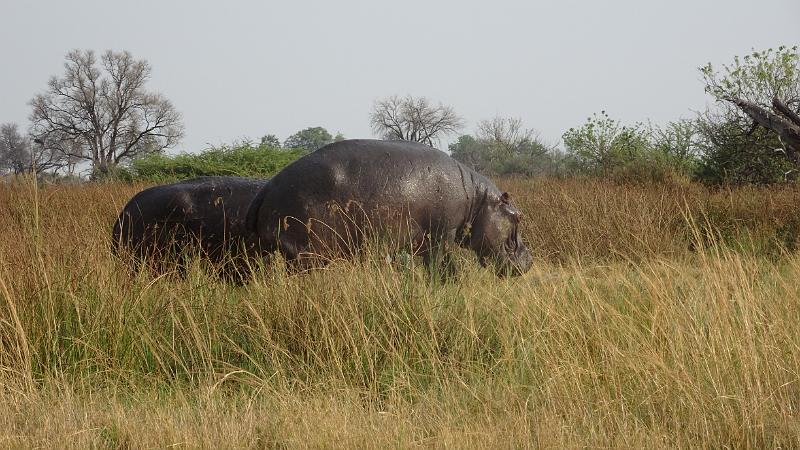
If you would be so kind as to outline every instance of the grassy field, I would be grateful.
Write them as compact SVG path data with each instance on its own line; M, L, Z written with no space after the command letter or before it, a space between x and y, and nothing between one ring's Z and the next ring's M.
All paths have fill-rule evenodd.
M697 185L623 186L591 180L510 180L500 181L526 215L523 236L537 257L533 270L521 277L502 280L478 266L469 253L459 254L460 275L454 283L431 281L422 269L389 263L381 252L356 262L340 262L309 274L287 275L279 266L258 271L255 282L239 287L217 282L196 261L186 280L129 273L109 252L110 231L117 212L142 185L106 184L35 188L31 183L0 186L0 447L379 447L612 447L639 448L800 447L800 256L794 252L800 242L800 190L789 187L710 191Z

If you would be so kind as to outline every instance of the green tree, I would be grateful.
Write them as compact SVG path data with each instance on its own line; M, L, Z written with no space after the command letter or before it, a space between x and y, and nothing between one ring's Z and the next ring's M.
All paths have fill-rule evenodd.
M533 175L554 172L554 149L543 143L532 129L524 128L521 119L502 117L498 117L480 121L477 126L477 137L463 135L454 143L450 144L449 149L452 157L482 173L499 174L512 174Z
M281 143L279 139L275 134L269 134L261 137L260 145L265 147L277 149L282 148Z
M743 183L747 182L768 183L788 180L800 165L800 78L800 55L797 47L780 46L776 50L754 51L741 58L737 56L732 64L724 65L718 70L709 63L699 69L705 80L705 90L717 100L716 108L708 110L698 118L704 147L702 177L709 182Z
M284 141L284 147L288 149L300 149L308 153L312 152L323 146L335 141L334 137L323 127L310 127L297 132ZM337 138L343 139L342 135L337 133Z
M562 137L567 153L577 170L586 173L605 176L646 158L649 150L649 136L643 125L638 123L633 126L626 126L615 120L610 118L605 111L601 111L600 115L596 114L588 118L585 124L577 128L571 128L564 133Z
M699 126L696 120L681 119L676 121L671 121L662 127L650 125L649 134L651 142L652 157L682 175L690 177L696 173L702 148L701 137L699 131Z
M489 151L486 145L470 135L463 135L458 138L456 142L449 144L448 149L452 157L475 170L482 173L486 173L490 165Z
M705 90L718 100L728 102L721 105L732 113L738 113L741 117L743 112L729 101L734 98L746 101L770 109L774 97L797 107L800 102L800 56L797 46L791 47L781 46L776 50L771 48L763 51L754 51L743 57L736 56L732 65L722 65L722 70L717 70L709 63L699 68L705 83Z

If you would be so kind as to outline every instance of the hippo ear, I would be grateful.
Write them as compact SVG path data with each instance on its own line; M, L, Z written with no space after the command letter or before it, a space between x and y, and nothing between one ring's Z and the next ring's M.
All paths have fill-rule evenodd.
M503 192L500 197L500 201L505 204L509 204L510 202L510 195L507 193L509 192Z

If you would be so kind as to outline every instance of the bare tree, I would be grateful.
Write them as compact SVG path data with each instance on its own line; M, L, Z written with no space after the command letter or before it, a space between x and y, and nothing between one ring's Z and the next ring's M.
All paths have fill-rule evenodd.
M476 134L478 139L488 145L495 153L513 154L525 149L533 142L537 141L538 138L534 130L525 128L521 119L496 116L495 118L482 120L477 124L477 129Z
M29 143L18 131L17 125L12 123L7 123L0 126L0 172L5 172L10 171L14 173L19 173L23 171L27 161L30 159L29 154Z
M515 157L540 158L552 151L551 147L543 143L535 131L529 128L524 128L522 120L518 118L513 118L496 116L495 118L482 120L477 124L476 134L478 141L486 146L490 160L495 162Z
M150 79L151 67L145 60L137 60L128 52L107 51L102 55L99 68L93 51L74 50L66 55L65 71L62 77L52 77L45 92L34 97L31 101L32 134L43 147L71 158L89 161L95 173L105 174L120 163L137 155L161 151L176 144L183 135L182 119L169 100L158 94L145 91L145 84Z
M0 172L11 172L15 174L29 173L34 171L41 172L52 170L57 170L65 165L65 160L63 156L52 152L43 146L32 143L29 137L23 135L19 132L17 124L12 123L0 124Z
M463 119L458 116L452 107L441 104L434 105L425 97L415 98L410 95L404 97L394 96L381 100L377 100L370 115L370 123L374 133L385 139L392 140L402 140L420 142L432 146L439 143L440 139L445 136L457 133L463 126Z

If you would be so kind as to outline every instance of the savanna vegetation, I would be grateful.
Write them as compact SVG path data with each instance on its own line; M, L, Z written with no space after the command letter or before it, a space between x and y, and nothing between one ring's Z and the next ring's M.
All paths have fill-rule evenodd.
M793 187L715 190L688 183L628 185L588 178L560 179L500 179L526 214L523 233L537 259L533 270L520 278L501 279L479 266L468 252L459 257L460 276L450 283L434 280L414 261L377 245L361 260L336 262L323 270L289 276L281 266L253 268L253 282L243 286L228 285L210 277L200 260L193 260L187 278L133 274L109 252L111 224L122 205L145 185L121 183L38 186L33 183L5 185L0 192L0 253L0 441L4 447L274 447L297 446L376 447L441 446L464 447L794 447L800 445L798 371L800 364L800 256L795 252L800 238L800 191Z
M800 136L800 58L796 47L751 53L722 68L701 66L707 92L719 101L705 112L661 125L644 122L624 124L603 110L563 133L563 148L544 141L520 119L500 116L479 121L472 133L463 133L464 122L451 107L422 98L395 96L376 101L369 119L376 136L438 144L449 135L451 156L495 178L525 215L521 233L537 259L532 270L519 278L498 278L466 252L458 253L459 277L443 281L406 254L378 242L356 261L336 261L324 269L289 275L280 260L269 267L251 266L251 282L241 286L221 282L189 248L187 277L130 272L129 262L110 253L111 226L121 208L135 193L152 184L205 175L271 176L296 158L343 137L320 127L306 127L282 141L275 135L192 153L164 154L183 134L182 117L167 99L143 89L152 69L126 52L70 52L63 73L31 101L33 122L27 133L14 124L0 125L0 173L14 180L0 183L0 434L1 447L411 447L627 447L641 448L800 447L800 287L800 189L796 182ZM162 117L157 128L146 126L145 117ZM70 90L76 80L95 89Z

